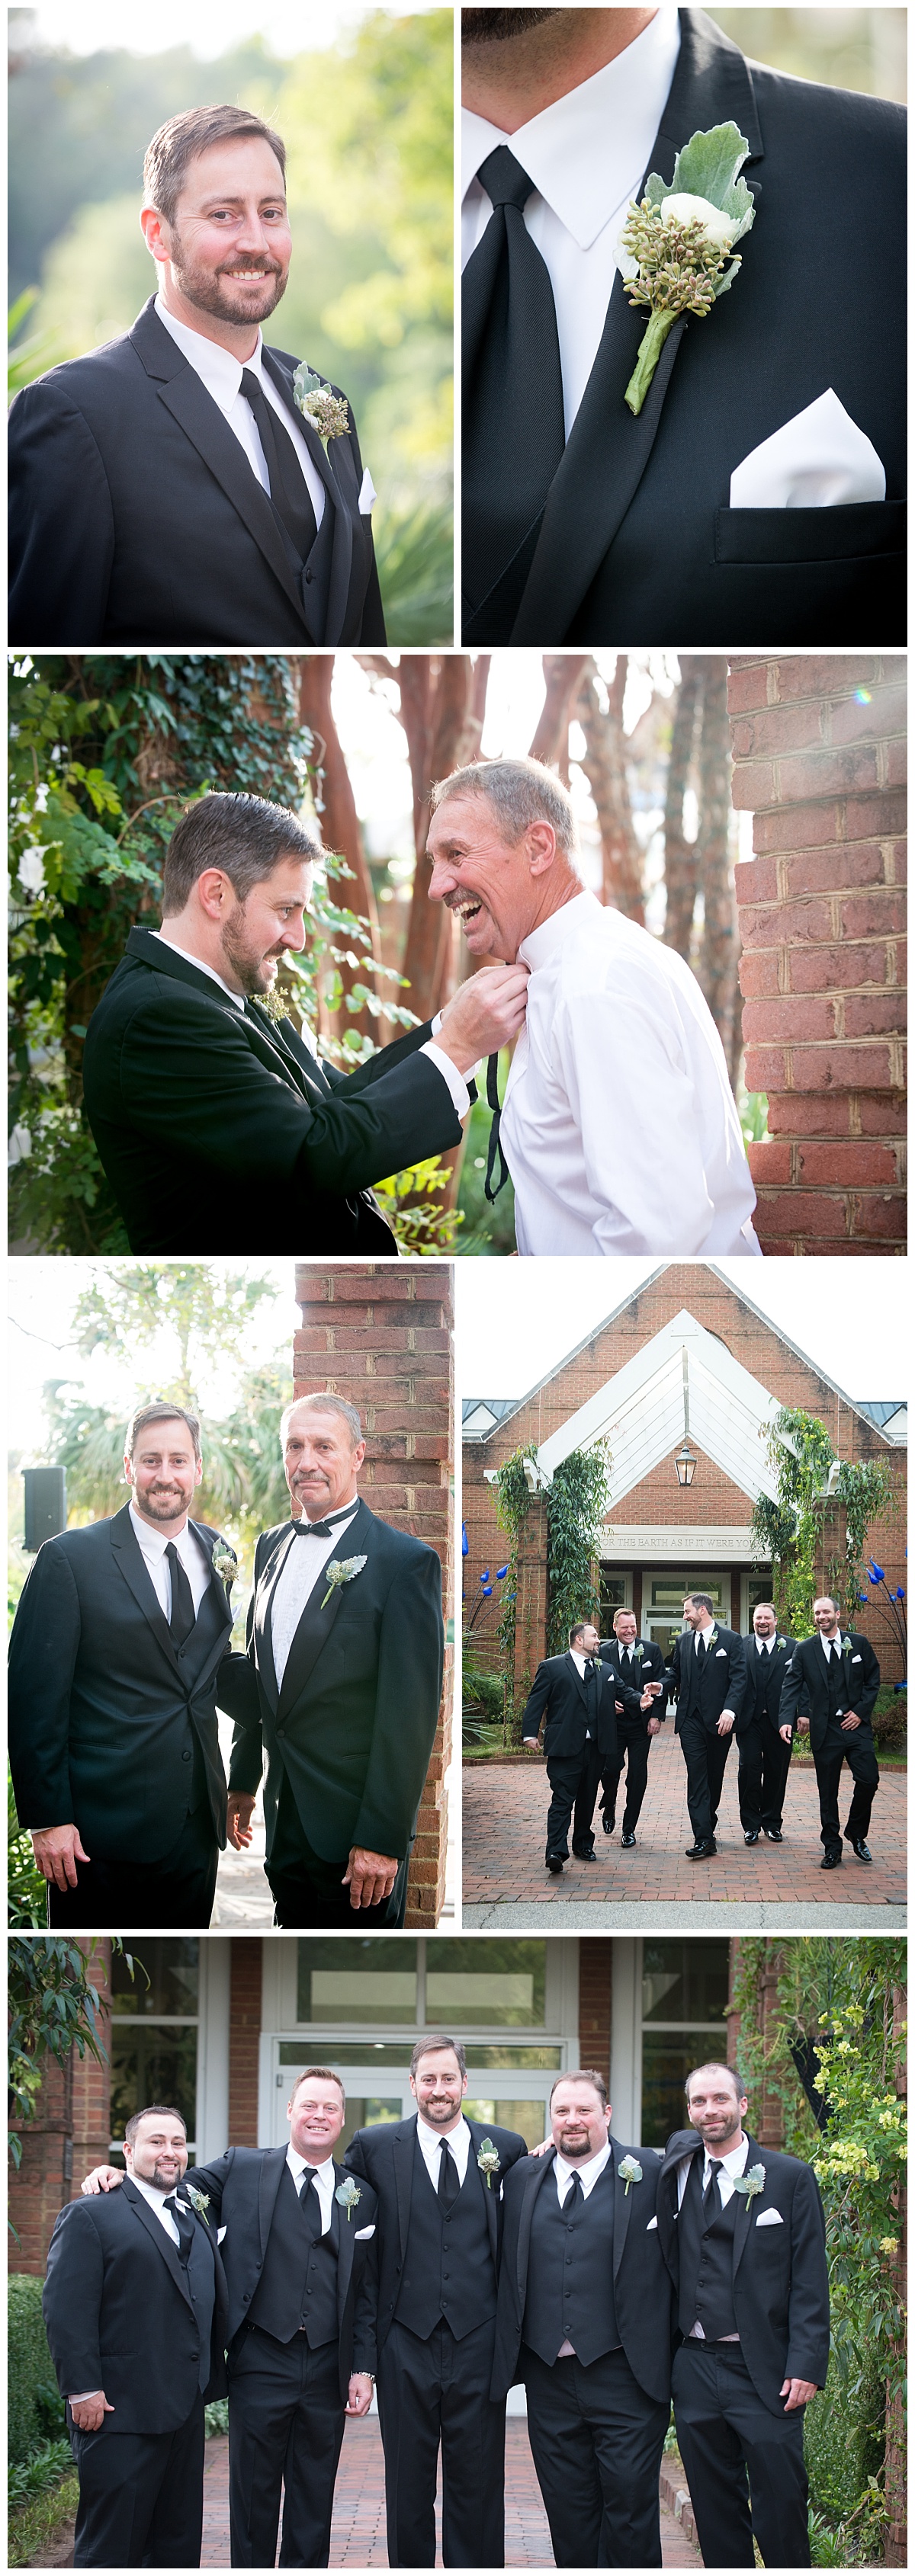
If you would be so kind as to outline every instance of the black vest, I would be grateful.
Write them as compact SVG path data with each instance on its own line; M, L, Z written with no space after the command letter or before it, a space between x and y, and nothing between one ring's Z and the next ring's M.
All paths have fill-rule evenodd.
M748 1642L747 1651L755 1692L755 1716L764 1716L774 1724L778 1723L778 1714L784 1678L784 1670L775 1644L771 1653L759 1651L754 1637L753 1642Z
M471 2141L464 2183L447 2213L440 2204L415 2133L409 2223L404 2272L394 2312L395 2318L421 2339L427 2339L441 2318L459 2341L496 2313L496 2278L486 2211L486 2185Z
M224 1627L221 1605L221 1588L212 1577L200 1602L194 1627L178 1657L183 1682L188 1689L192 1689L220 1635L224 1634L227 1642L231 1632ZM187 1813L193 1813L200 1805L208 1802L206 1767L197 1731L188 1714L186 1721L186 1741L183 1751L191 1755Z
M531 2225L527 2294L522 2327L523 2339L547 2364L553 2364L565 2339L571 2343L580 2361L587 2365L620 2345L613 2290L614 2201L615 2195L613 2155L585 2201L571 2190L560 2208L553 2166L537 2194Z
M199 2386L202 2393L210 2381L212 2368L211 2353L212 2328L215 2299L215 2270L213 2257L200 2227L195 2224L187 2265L182 2265L197 2323L200 2342ZM184 2199L180 2184L177 2188L177 2197Z
M298 2331L303 2331L312 2350L336 2339L338 2332L337 2275L340 2211L334 2200L330 2232L322 2236L313 2193L307 2194L308 2207L304 2210L288 2164L284 2164L271 2222L260 2281L248 2311L248 2318L283 2343L289 2343Z
M738 2334L733 2299L733 2245L741 2196L735 2192L723 2210L716 2184L717 2215L709 2227L704 2227L702 2179L704 2156L700 2150L690 2160L690 2170L678 2220L679 2264L679 2327L685 2339L696 2323L701 2324L707 2342Z

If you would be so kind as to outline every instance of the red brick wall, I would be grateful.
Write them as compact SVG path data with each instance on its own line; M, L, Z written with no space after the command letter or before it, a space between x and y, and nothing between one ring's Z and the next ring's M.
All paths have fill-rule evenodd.
M758 1196L757 1229L764 1252L882 1254L905 1251L905 991L906 663L904 655L739 655L731 661L728 690L733 756L732 803L753 812L753 859L736 867L747 1088L767 1093L769 1140L748 1149Z
M780 2094L767 2086L764 2077L761 2085L752 2085L748 2095L749 2106L745 2125L760 2145L777 2151L784 2146L784 2115ZM765 1957L759 1988L759 2008L753 2036L767 2042L777 2005L777 1985L785 1963L776 1943L768 1942L764 1944ZM727 2019L729 2061L745 2074L741 2053L742 2021L735 1999L735 1989L740 1966L741 1943L736 1939L730 1946L730 1987Z
M303 1325L294 1342L295 1395L331 1388L359 1406L368 1445L359 1484L369 1507L392 1525L412 1533L434 1548L441 1559L447 1643L445 1681L439 1723L423 1796L409 1878L407 1922L414 1929L432 1929L439 1919L445 1891L447 1804L443 1783L450 1756L453 1644L453 1514L451 1501L453 1397L453 1280L451 1264L427 1261L414 1264L300 1264L296 1289Z
M260 1936L240 1936L232 1939L230 1977L229 2089L229 2144L253 2147L258 2146L258 2077L259 2043L262 2019L262 1944Z
M582 1939L579 1944L579 2033L580 2065L601 2072L609 2088L612 2017L612 1972L613 1944L605 1939Z
M78 2197L83 2176L92 2165L108 2158L110 2139L110 2067L107 2056L101 2065L72 2051L63 2069L52 2058L45 2061L34 2120L12 2124L22 2139L22 2160L19 2172L9 2171L9 2216L20 2240L10 2239L9 2265L12 2270L43 2275L48 2245L58 2212L68 2200ZM87 1938L78 1945L92 1956L92 1979L100 1994L99 2034L104 2048L108 2048L107 2002L110 1941Z

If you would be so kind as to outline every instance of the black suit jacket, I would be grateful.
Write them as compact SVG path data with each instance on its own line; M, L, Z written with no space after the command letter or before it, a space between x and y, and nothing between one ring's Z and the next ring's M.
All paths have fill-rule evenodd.
M241 1012L213 980L144 928L137 928L90 1021L84 1050L83 1079L87 1115L134 1252L206 1255L261 1251L267 1234L274 1253L396 1255L396 1240L368 1193L368 1185L460 1142L461 1128L447 1085L431 1059L418 1053L431 1031L428 1023L416 1028L346 1076L320 1061L285 1018L278 1029L255 1003Z
M641 1649L636 1668L628 1663L623 1668L619 1640L615 1636L600 1641L600 1659L622 1685L615 1693L615 1697L623 1697L626 1716L631 1719L637 1718L647 1732L649 1720L652 1716L662 1723L666 1720L667 1704L667 1690L663 1652L655 1640L637 1638L634 1642L635 1649ZM664 1684L661 1695L653 1701L650 1710L643 1711L639 1704L641 1692L649 1680ZM635 1705L630 1705L624 1694L631 1689L634 1695Z
M785 2378L800 2378L824 2386L829 2356L829 2298L824 2216L818 2185L811 2167L797 2158L762 2148L750 2137L747 2167L761 2163L766 2176L760 2196L740 2196L733 2250L733 2298L744 2362L760 2399L773 2414L784 2415L784 2402L778 2394ZM658 2187L658 2223L661 2248L677 2293L679 2289L677 2238L678 2171L683 2161L702 2149L702 2142L694 2130L677 2133L668 2141Z
M648 2396L660 2402L669 2399L672 2329L670 2282L660 2250L657 2227L652 2227L662 2157L654 2149L630 2149L611 2139L614 2170L613 2257L613 2299L624 2352L635 2377ZM502 2397L516 2380L526 2298L532 2215L538 2194L553 2177L555 2149L548 2154L518 2162L506 2180L492 2395ZM629 2154L641 2168L642 2182L626 2184L618 2165Z
M615 1691L610 1688L599 1665L592 1685L586 1688L570 1652L543 1660L538 1666L522 1719L522 1737L537 1737L545 1716L543 1747L546 1757L574 1758L583 1753L589 1726L596 1741L602 1767L616 1760Z
M799 1714L809 1715L811 1746L815 1754L826 1737L829 1715L828 1668L818 1634L797 1644L786 1672L779 1712L779 1723L791 1723L794 1728ZM865 1636L841 1628L843 1689L842 1714L854 1711L863 1722L856 1733L872 1741L871 1717L880 1685L880 1669L873 1646Z
M344 1862L354 1845L402 1859L408 1854L436 1730L442 1685L444 1641L440 1560L432 1548L378 1519L361 1500L303 1611L278 1690L274 1669L271 1636L273 1590L291 1547L306 1545L291 1521L262 1535L257 1544L246 1657L234 1656L220 1674L219 1703L236 1721L230 1769L231 1788L256 1792L266 1751L265 1817L267 1861L274 1842L278 1798L285 1772L308 1843L324 1860ZM327 1592L330 1565L362 1554L367 1559L359 1575Z
M754 1631L745 1638L746 1676L743 1699L737 1711L736 1728L738 1739L746 1736L757 1715L757 1676L761 1662ZM794 1651L794 1641L778 1634L771 1655L765 1659L771 1668L771 1686L768 1693L771 1727L775 1730L784 1722L781 1717L780 1698L785 1676ZM765 1713L760 1705L760 1715L765 1723Z
M207 2168L189 2168L185 2182L211 2199L207 2216L212 2227L226 2229L221 2251L227 2286L226 2344L245 2323L248 2309L258 2287L277 2196L286 2160L286 2146L269 2149L229 2148ZM377 2299L376 2239L362 2237L361 2231L375 2226L377 2207L376 2194L365 2184L362 2198L351 2217L341 2209L337 2266L337 2307L339 2338L339 2386L345 2403L351 2373L375 2371L375 2316ZM345 2179L343 2165L334 2165L337 2185Z
M356 2132L345 2154L345 2169L371 2184L378 2198L378 2349L382 2352L389 2331L399 2292L408 2239L417 2121L414 2115L400 2122L369 2127ZM494 2264L498 2264L502 2210L501 2197L503 2178L519 2159L528 2157L526 2142L520 2135L498 2127L486 2127L471 2118L472 2155L477 2155L485 2138L499 2151L499 2170L492 2174L484 2197Z
M664 115L636 196L651 170L670 179L676 154L694 133L733 120L750 145L743 174L756 199L756 222L740 246L742 265L733 284L705 319L681 315L670 332L641 414L633 419L623 398L647 324L647 308L631 306L616 275L597 359L542 514L508 572L465 627L465 643L537 646L689 643L706 647L904 643L905 359L895 317L904 309L905 119L892 103L795 80L750 63L701 10L680 9L681 49ZM744 457L831 388L876 449L886 472L886 500L835 507L731 510L730 477ZM899 247L899 265L885 261L887 233Z
M285 646L379 644L386 640L369 517L358 507L363 471L355 429L324 446L295 407L292 385L297 359L265 347L262 362L305 439L334 515L328 564L324 525L303 573L282 523L218 406L157 315L152 297L129 331L101 348L52 370L18 394L10 415L10 639L22 646L78 647ZM323 619L310 605L323 592Z
M51 2240L43 2299L45 2326L62 2396L83 2395L102 2388L115 2413L104 2421L114 2432L153 2435L174 2431L187 2421L199 2389L200 2361L197 2320L177 2251L149 2204L128 2176L117 2190L68 2203L57 2218ZM226 2282L213 2225L208 2226L194 2213L199 2245L204 2245L214 2267L215 2289L207 2402L225 2394L224 2352L227 2308ZM179 2199L187 2199L185 2181L177 2186Z
M742 1705L746 1681L746 1657L743 1637L713 1620L711 1629L705 1631L706 1649L701 1672L698 1714L710 1731L716 1728L719 1717L727 1707L737 1713ZM689 1676L688 1659L694 1655L694 1632L687 1628L675 1641L667 1674L670 1688L677 1693L676 1733L681 1734Z
M233 1617L226 1587L214 1575L212 1636L202 1658L192 1634L180 1656L154 1590L126 1506L111 1519L64 1532L41 1546L21 1596L9 1648L9 1748L17 1810L22 1825L32 1830L74 1821L90 1858L156 1861L174 1845L189 1806L195 1737L203 1758L213 1836L222 1849L226 1840L226 1783L219 1749L216 1710L217 1672L228 1647ZM211 1559L219 1533L195 1521L190 1524Z

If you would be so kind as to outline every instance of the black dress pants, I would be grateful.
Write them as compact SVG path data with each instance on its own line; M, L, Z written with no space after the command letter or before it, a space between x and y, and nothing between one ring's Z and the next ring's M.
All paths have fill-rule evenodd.
M546 1767L552 1794L547 1819L546 1858L566 1860L569 1855L569 1824L572 1819L572 1850L578 1857L590 1853L594 1847L592 1823L599 1778L599 1761L596 1737L592 1736L577 1755L548 1755Z
M707 1726L700 1715L691 1715L681 1720L680 1739L687 1768L687 1801L690 1820L696 1842L706 1842L714 1838L726 1764L733 1737L733 1729L722 1735L718 1734L716 1726Z
M676 2351L673 2368L673 2394L677 2439L687 2478L703 2562L706 2568L754 2567L754 2535L766 2567L809 2567L810 2561L807 2514L808 2489L803 2446L803 2410L777 2415L762 2405L738 2346L687 2341Z
M363 1933L380 1928L402 1928L405 1914L409 1855L400 1864L390 1897L381 1904L356 1911L350 1904L350 1886L342 1884L349 1857L327 1861L316 1852L306 1839L285 1772L279 1798L274 1842L265 1868L275 1905L274 1923L283 1928L358 1930Z
M215 1893L219 1853L208 1805L200 1805L187 1817L174 1846L160 1861L91 1859L85 1864L77 1862L78 1886L63 1893L51 1884L48 1890L48 1927L76 1932L107 1928L137 1932L148 1929L208 1929Z
M615 1815L624 1755L626 1764L626 1797L622 1825L622 1832L634 1832L647 1786L649 1752L652 1739L648 1735L644 1723L629 1725L617 1716L617 1737L619 1757L616 1767L605 1771L603 1779L603 1806L611 1816Z
M838 1804L843 1762L847 1762L855 1784L843 1838L850 1842L867 1836L873 1800L879 1785L879 1770L870 1725L843 1733L839 1720L830 1718L825 1739L814 1755L821 1819L821 1839L827 1852L841 1853L842 1830L840 1826Z
M747 1730L739 1739L738 1791L741 1822L744 1831L761 1830L767 1827L781 1828L785 1793L791 1758L791 1745L783 1741L776 1725L763 1715L752 1718Z
M229 2387L229 2459L231 2562L234 2567L274 2568L282 2487L284 2491L280 2566L317 2567L328 2565L334 2488L346 2417L339 2384L339 2351L337 2339L312 2351L301 2332L285 2345L257 2326L242 2330L231 2350Z
M505 2401L493 2402L489 2394L495 2335L495 2318L487 2320L458 2342L443 2321L423 2340L395 2319L379 2356L377 2389L385 2465L388 2561L391 2567L435 2568L435 2498L439 2447L442 2461L442 2553L445 2567L501 2568L504 2563L504 2485Z
M587 2367L573 2356L548 2365L526 2345L519 2365L527 2387L528 2431L557 2566L661 2567L662 2561L659 2509L659 2471L669 2416L668 2403L655 2403L638 2385L621 2348L604 2355Z
M201 2556L205 2427L203 2399L199 2396L186 2422L174 2432L155 2435L118 2433L109 2429L113 2418L107 2417L98 2433L82 2433L71 2427L69 2438L81 2485L75 2532L74 2565L106 2567L198 2567Z

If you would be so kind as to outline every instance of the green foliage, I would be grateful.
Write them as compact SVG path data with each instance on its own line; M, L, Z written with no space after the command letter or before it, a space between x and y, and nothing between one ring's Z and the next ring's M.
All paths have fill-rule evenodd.
M11 401L16 392L52 366L57 354L51 334L44 332L34 333L27 339L17 339L21 326L39 298L37 288L27 288L13 303L8 312L8 340L10 344L8 362L8 397Z
M462 1257L511 1256L515 1249L514 1189L509 1178L492 1206L485 1198L484 1185L490 1133L491 1113L484 1098L478 1098L472 1107L465 1134L465 1144L457 1202L464 1218L460 1249ZM500 1097L503 1093L509 1065L507 1051L503 1051L499 1072Z
M7 2554L9 2567L13 2568L60 2563L51 2553L58 2551L66 2524L75 2517L79 2496L78 2478L72 2470L51 2490L20 2505L11 2513L8 2526Z
M517 1671L517 1596L520 1547L533 1498L524 1475L524 1460L536 1458L536 1443L516 1450L497 1472L493 1488L499 1525L508 1538L508 1572L503 1590L497 1631L506 1677L505 1722L513 1738L518 1739L520 1714L531 1684L532 1639L530 1619L526 1621L522 1649L522 1669Z
M587 1450L573 1451L555 1471L547 1498L549 1596L547 1650L551 1654L563 1653L568 1645L568 1630L576 1619L596 1619L599 1609L599 1584L596 1578L600 1528L609 1498L610 1451L605 1440Z
M43 1929L47 1921L47 1901L46 1882L35 1861L30 1833L21 1829L15 1806L11 1775L7 1765L8 1840L7 1883L8 1907L8 1923L11 1929Z
M36 2276L11 2272L8 2279L8 2459L11 2472L35 2458L62 2427L62 2407L47 2341L42 2312L42 2280Z
M736 220L740 227L735 239L752 224L755 210L752 196L745 181L738 176L749 153L748 141L731 121L711 129L695 133L687 145L677 153L671 182L667 183L652 176L645 187L650 200L660 203L667 194L684 193L698 196Z
M898 1506L895 1482L888 1461L841 1462L836 1485L836 1500L845 1512L846 1536L845 1566L837 1570L842 1586L842 1618L850 1624L853 1620L864 1575L868 1533L872 1524L887 1510L895 1515Z
M208 2440L218 2435L225 2435L228 2431L228 2399L213 2401L205 2407L205 2435Z
M450 1166L433 1156L374 1186L374 1192L380 1211L391 1226L402 1253L442 1257L453 1253L462 1218L459 1209L434 1206L434 1197L447 1190L451 1176Z
M825 1424L801 1408L784 1407L766 1431L764 1446L776 1479L777 1497L758 1496L750 1525L752 1542L773 1561L773 1585L780 1624L800 1638L810 1633L818 1567L822 1557L828 1516L838 1507L845 1511L846 1542L844 1562L833 1556L822 1581L838 1600L843 1624L851 1623L858 1605L868 1529L881 1512L897 1508L892 1468L884 1461L841 1462L833 1496L827 1497L826 1488L835 1455Z
M489 1673L469 1662L465 1654L462 1673L462 1734L464 1748L493 1753L502 1751L505 1741L505 1692L501 1675Z
M34 2117L46 2059L50 2055L62 2067L74 2046L82 2060L88 2054L100 2065L108 2061L98 2030L99 1993L91 1978L91 1954L68 1939L48 1934L34 1939L11 1938L8 1943L7 1978L8 2026L8 2079L10 2116L27 2125ZM13 2168L21 2165L22 2139L14 2133L8 2141ZM135 1963L116 1935L116 1941L133 1978Z
M11 2468L8 2475L8 2500L12 2507L28 2498L41 2495L58 2485L62 2474L73 2463L69 2440L65 2435L57 2439L44 2442L27 2461ZM62 2421L64 2411L62 2401L58 2400L59 2415Z
M430 498L404 510L381 505L374 514L375 545L387 627L400 646L451 645L453 634L454 565L451 507Z

